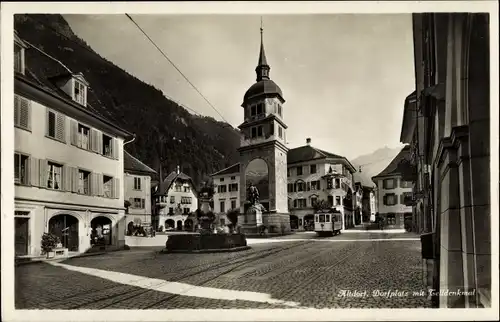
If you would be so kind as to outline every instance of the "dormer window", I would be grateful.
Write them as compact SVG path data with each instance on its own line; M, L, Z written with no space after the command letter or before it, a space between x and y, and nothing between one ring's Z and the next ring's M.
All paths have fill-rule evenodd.
M88 105L87 104L87 94L87 90L86 85L74 79L74 86L73 99L80 104L84 106Z
M17 73L24 74L25 72L25 48L27 48L26 44L19 38L16 32L15 31L14 44L14 72Z

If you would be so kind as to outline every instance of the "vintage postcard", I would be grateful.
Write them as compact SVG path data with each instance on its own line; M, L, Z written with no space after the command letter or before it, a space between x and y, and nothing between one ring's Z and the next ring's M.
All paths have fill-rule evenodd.
M498 5L496 1L183 2L3 2L1 13L1 165L2 321L178 321L485 320L498 319Z

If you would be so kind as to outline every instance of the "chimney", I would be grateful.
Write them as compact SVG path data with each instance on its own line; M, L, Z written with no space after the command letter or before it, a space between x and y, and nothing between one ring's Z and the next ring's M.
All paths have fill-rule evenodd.
M181 173L180 172L180 167L178 164L177 169L177 174Z
M307 145L310 145L311 143L311 138L307 138L306 141Z

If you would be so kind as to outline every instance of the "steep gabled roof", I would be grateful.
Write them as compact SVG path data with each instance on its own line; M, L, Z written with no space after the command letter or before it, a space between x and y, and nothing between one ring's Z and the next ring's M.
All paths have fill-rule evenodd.
M356 172L356 170L352 164L345 157L313 147L309 145L305 145L307 146L303 146L289 150L287 154L287 162L289 165L291 164L308 161L322 159L335 159L345 161L346 165L350 167L353 172Z
M210 175L213 177L213 176L217 176L231 174L235 174L240 172L240 163L235 163L237 164L231 165L231 166L221 170Z
M399 169L399 164L400 166L401 161L410 159L410 147L411 146L407 145L402 148L402 149L383 171L381 172L377 175L371 178L375 182L375 178L387 176L391 176L400 175L401 173Z
M156 195L166 195L170 188L173 183L179 179L182 180L189 181L192 187L194 192L196 192L195 186L193 181L191 177L181 172L179 173L175 172L177 171L172 171L163 181L163 183L159 186L158 190L153 194Z
M156 174L156 171L151 168L134 157L131 154L124 150L124 168L125 172L127 172L143 174L149 175Z

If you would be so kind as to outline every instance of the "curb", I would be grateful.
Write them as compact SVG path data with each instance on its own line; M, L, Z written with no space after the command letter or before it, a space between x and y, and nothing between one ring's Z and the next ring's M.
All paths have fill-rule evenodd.
M121 251L127 251L122 249L117 249L119 250L116 250L105 252L85 253L67 257L50 259L40 259L21 261L15 262L15 267L20 266L32 264L46 263L49 262L59 262L64 261L75 258L89 257L94 256L104 255L110 253Z
M204 253L217 253L232 252L236 252L251 249L251 247L249 246L240 246L242 247L229 248L219 249L215 249L195 250L191 251L187 250L173 250L169 251L167 250L163 250L158 253L162 254L181 253L197 253L195 254Z

